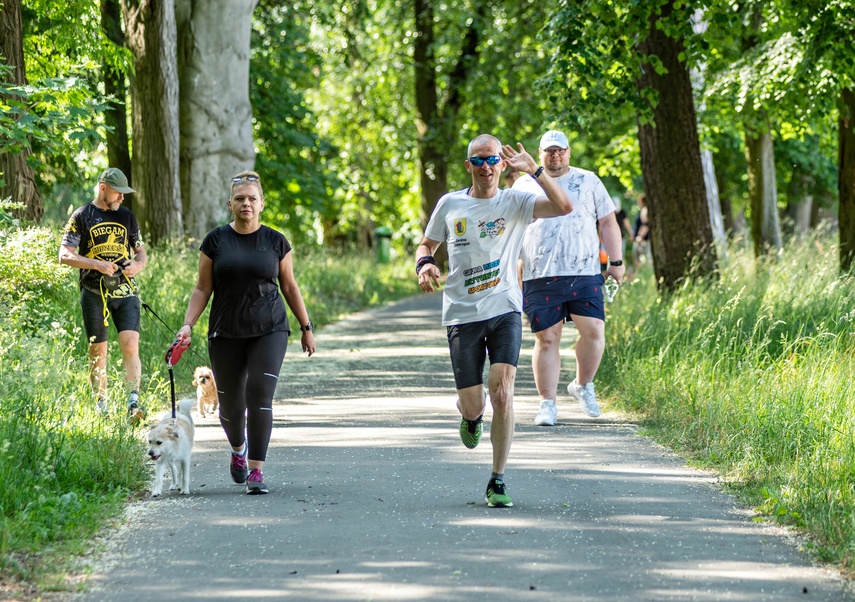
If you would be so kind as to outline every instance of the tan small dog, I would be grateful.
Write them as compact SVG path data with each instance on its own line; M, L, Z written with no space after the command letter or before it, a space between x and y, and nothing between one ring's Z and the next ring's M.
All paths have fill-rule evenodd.
M219 404L216 383L212 372L210 368L206 366L196 367L194 372L193 385L197 387L196 392L197 397L198 411L201 417L205 417L216 413Z
M193 399L182 399L177 405L176 419L173 419L171 411L165 413L160 421L152 425L148 434L148 456L156 462L154 483L151 494L153 498L161 495L166 468L171 470L171 490L177 490L184 495L190 495L190 469L192 448L194 439L194 427L191 415Z

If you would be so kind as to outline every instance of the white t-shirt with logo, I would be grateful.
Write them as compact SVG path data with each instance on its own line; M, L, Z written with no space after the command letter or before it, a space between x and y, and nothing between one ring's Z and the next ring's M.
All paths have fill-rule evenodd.
M590 171L572 167L568 173L555 179L566 192L573 206L573 211L567 215L550 219L538 219L527 227L522 249L523 269L523 281L556 276L600 275L598 220L615 211L615 206L599 177ZM527 174L514 181L513 189L543 195L540 185Z
M442 325L447 326L482 321L510 312L522 312L522 297L517 275L517 263L526 227L532 220L536 198L544 196L542 191L536 194L503 188L493 198L481 199L469 196L466 190L450 192L439 200L425 231L425 236L433 241L446 241L449 258L449 272L443 296Z

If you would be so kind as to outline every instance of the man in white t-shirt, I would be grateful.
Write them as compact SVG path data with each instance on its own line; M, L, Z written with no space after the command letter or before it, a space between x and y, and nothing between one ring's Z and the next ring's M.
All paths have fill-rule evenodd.
M568 385L568 391L578 402L584 414L598 418L600 411L593 384L604 350L604 307L602 285L609 274L620 284L624 274L621 232L615 217L615 206L600 179L592 172L570 166L570 151L567 137L561 131L551 130L542 135L539 150L541 163L546 173L558 183L571 199L573 212L555 220L538 220L527 227L522 250L523 307L536 338L533 356L533 370L541 404L534 424L541 426L554 426L557 420L556 398L561 366L560 349L563 321L573 319L579 336L575 349L577 378ZM610 260L605 277L600 271L598 225ZM539 184L524 175L514 183L514 190L533 192Z
M462 416L459 431L464 445L471 449L478 445L482 432L482 418L486 403L482 372L488 356L490 360L488 389L493 411L490 436L493 447L492 472L485 497L489 507L509 507L513 505L503 480L514 430L513 391L521 340L522 296L517 277L516 267L526 227L533 218L548 218L566 214L573 209L567 195L518 143L519 151L484 133L470 141L465 165L473 180L470 187L444 195L437 203L416 253L416 270L422 291L431 292L439 285L440 271L432 257L441 243L448 244L449 272L443 296L442 324L446 326L458 398L457 406ZM538 185L537 191L527 193L498 187L506 165L530 175Z

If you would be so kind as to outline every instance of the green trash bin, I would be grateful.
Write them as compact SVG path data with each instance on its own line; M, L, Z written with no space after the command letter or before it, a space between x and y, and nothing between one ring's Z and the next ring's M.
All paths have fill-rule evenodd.
M389 263L390 261L391 242L392 232L388 227L383 226L377 227L374 231L377 251L377 259L378 263Z

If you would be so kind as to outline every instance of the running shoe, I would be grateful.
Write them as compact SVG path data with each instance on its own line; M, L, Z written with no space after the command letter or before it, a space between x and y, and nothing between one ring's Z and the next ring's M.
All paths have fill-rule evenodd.
M557 408L554 400L548 400L542 400L540 404L540 408L534 420L534 425L539 426L555 426L557 419Z
M247 489L247 494L252 495L267 494L269 491L263 480L263 475L261 470L257 469L252 469L246 479Z
M230 468L231 477L235 483L241 484L247 481L248 473L246 454L246 448L243 454L231 453Z
M601 412L598 404L593 382L587 384L583 386L579 385L575 380L568 385L568 391L570 395L577 399L582 410L586 415L595 418L600 416Z
M513 503L511 497L507 494L506 487L502 480L493 478L489 481L485 496L485 499L488 507L512 507Z
M459 429L460 437L465 447L471 449L476 448L481 439L483 429L482 416L480 416L475 420L468 420L462 417Z
M102 397L98 397L96 404L96 410L99 415L105 416L109 415L109 410L107 400Z

